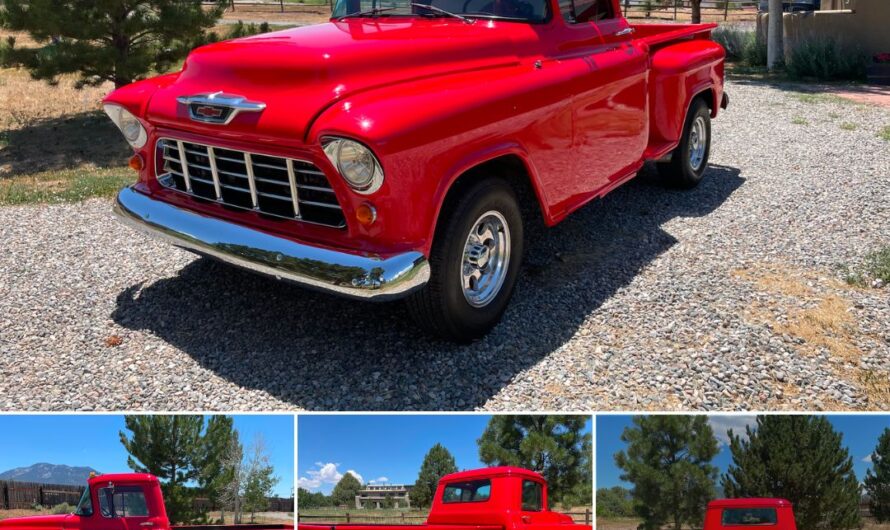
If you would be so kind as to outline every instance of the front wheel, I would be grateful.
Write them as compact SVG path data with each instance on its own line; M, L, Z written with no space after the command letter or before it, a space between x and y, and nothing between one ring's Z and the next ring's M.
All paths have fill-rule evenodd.
M522 217L515 192L507 182L498 178L487 178L469 186L443 214L430 255L431 276L427 286L407 299L409 311L420 326L437 335L450 340L466 342L482 337L496 325L505 310L512 295L522 260L524 239Z
M694 187L701 181L707 167L711 142L711 129L710 110L705 101L699 98L694 101L691 106L685 122L680 144L672 154L669 162L656 164L660 175L672 186L686 189Z

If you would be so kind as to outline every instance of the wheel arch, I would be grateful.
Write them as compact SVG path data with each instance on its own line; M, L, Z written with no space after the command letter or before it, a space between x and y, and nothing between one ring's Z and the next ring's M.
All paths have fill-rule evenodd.
M542 222L547 225L552 224L535 168L525 151L515 144L489 150L483 155L456 165L449 174L449 178L443 179L443 185L437 193L436 210L433 223L426 245L431 247L442 226L441 220L451 209L468 185L488 176L496 176L507 181L516 193L524 222Z

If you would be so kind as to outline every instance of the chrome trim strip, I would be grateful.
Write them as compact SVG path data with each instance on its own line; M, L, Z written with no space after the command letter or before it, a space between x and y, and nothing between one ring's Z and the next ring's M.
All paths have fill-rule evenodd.
M252 158L250 153L244 151L244 158L247 174L250 194L253 208L258 211L259 207L254 171L252 164Z
M262 112L266 107L266 103L249 101L243 96L225 94L221 91L194 95L190 96L181 96L177 98L177 102L187 106L190 118L195 121L203 123L219 125L228 125L241 112ZM202 116L195 114L191 105L203 105L228 109L231 111L224 120Z
M293 162L291 159L286 159L286 165L291 193L292 204L295 218L300 218L299 196L296 184L296 179L294 171Z
M187 192L192 194L192 189L188 166L188 162L185 153L184 146L182 141L177 141L177 145L180 158L180 163L182 170L183 176L185 183Z
M386 258L374 255L363 256L312 246L204 215L150 198L128 186L120 192L114 206L114 213L127 225L180 247L260 273L287 280L315 289L356 299L382 301L401 298L423 286L430 277L429 263L421 252L411 251Z
M215 157L214 148L210 146L204 146L207 150L207 155L209 160L212 177L217 201L222 201L222 195L218 171Z

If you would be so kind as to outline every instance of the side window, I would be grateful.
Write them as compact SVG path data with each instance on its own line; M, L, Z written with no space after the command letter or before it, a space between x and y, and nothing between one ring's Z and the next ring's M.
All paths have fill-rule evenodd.
M521 507L523 511L542 511L543 507L543 486L538 482L530 480L524 480L522 486L522 505Z
M145 517L149 516L147 504L142 488L135 486L122 486L124 487L104 488L100 489L98 495L101 515L108 518L115 517Z
M560 0L560 10L566 20L572 23L579 23L594 22L614 18L613 6L611 0Z
M478 480L465 482L451 483L446 485L443 492L442 501L444 503L484 502L490 499L491 491L491 485L490 480Z

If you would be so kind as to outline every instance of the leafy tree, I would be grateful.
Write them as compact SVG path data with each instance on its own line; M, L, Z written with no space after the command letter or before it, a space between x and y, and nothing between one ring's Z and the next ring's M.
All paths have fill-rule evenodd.
M441 444L437 443L427 452L422 463L417 480L410 494L412 504L422 507L427 507L431 505L439 480L444 476L457 471L455 460L451 453Z
M127 464L134 471L154 474L160 480L169 518L173 521L185 523L203 519L203 514L195 513L192 501L195 493L185 487L186 483L198 478L198 464L202 451L202 439L201 434L204 423L203 415L127 415L125 419L125 427L131 432L130 436L123 432L119 433L120 441L129 453Z
M274 474L274 469L270 462L270 458L266 450L264 439L258 434L248 450L249 456L245 467L244 488L244 508L251 513L250 523L254 523L255 513L259 511L264 511L268 506L268 497L272 495L272 490L279 480Z
M814 530L818 528L829 528L837 530L859 527L861 523L859 512L859 485L853 470L853 463L846 448L842 446L842 438L824 417L797 415L758 415L755 427L746 427L746 437L730 432L730 446L733 462L722 479L723 492L729 497L778 497L788 499L793 504L797 525L802 530Z
M362 487L361 482L350 472L346 472L334 488L331 495L334 506L344 505L352 507L355 503L355 498Z
M890 521L890 428L885 428L879 439L874 451L871 455L872 469L867 472L865 480L865 489L870 499L870 511L873 517L880 523Z
M236 430L223 456L222 467L232 470L228 477L230 479L222 484L219 494L219 500L222 506L228 506L233 512L233 523L240 524L242 519L243 503L244 470L243 459L243 447L239 440L238 432Z
M228 416L214 415L208 421L202 445L198 463L198 483L206 496L214 504L220 506L220 517L224 524L225 518L225 505L222 501L222 493L226 485L233 481L234 467L226 458L232 444L237 442L237 431L235 431L233 418Z
M597 517L615 518L618 517L634 517L633 501L631 492L627 489L620 486L615 486L611 488L598 488L596 494L596 513Z
M548 481L548 495L552 503L570 504L577 502L588 504L592 501L592 483L590 471L590 434L581 433L590 418L578 415L500 415L492 417L478 442L481 460L488 465L507 465L524 467L541 473Z
M297 493L298 503L301 508L317 508L332 506L331 498L320 492L312 492L304 488L298 488Z
M100 84L110 80L117 88L142 78L151 71L164 71L186 55L191 48L204 41L206 30L214 26L223 13L226 1L218 0L208 9L202 8L202 0L1 0L0 23L9 30L27 32L42 46L35 48L14 48L14 41L0 50L0 60L3 64L25 66L34 78L55 82L60 74L80 73L78 86Z
M685 523L697 527L701 527L707 502L714 497L717 468L709 464L718 451L718 444L705 416L656 415L652 416L637 416L633 418L634 426L626 428L620 437L627 445L627 450L616 453L615 460L618 467L624 471L620 479L633 483L634 511L643 521L639 528L646 530L658 529L668 522L677 530Z

